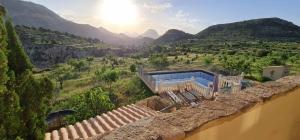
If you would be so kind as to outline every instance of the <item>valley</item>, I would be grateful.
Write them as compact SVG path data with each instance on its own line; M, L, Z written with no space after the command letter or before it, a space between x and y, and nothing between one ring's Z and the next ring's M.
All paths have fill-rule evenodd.
M238 83L239 91L274 80L264 74L265 68L272 66L288 68L287 75L291 76L300 75L300 26L291 22L277 17L267 18L251 19L229 23L211 25L193 34L182 30L169 28L161 35L154 28L150 28L140 34L133 32L115 33L102 27L97 27L87 24L80 24L66 19L44 6L30 1L10 0L0 0L0 77L0 103L7 108L0 108L6 114L0 115L0 139L4 137L10 139L18 138L31 139L42 139L45 133L52 139L63 139L67 133L75 133L63 128L76 123L74 130L80 138L97 135L93 129L100 129L95 122L93 117L97 116L99 124L105 124L101 138L108 134L103 132L109 132L126 124L141 119L146 116L175 112L183 108L190 108L180 106L173 98L177 99L175 93L182 93L181 99L188 100L187 104L193 107L203 103L215 102L218 96L226 96L220 92L230 89L233 93L234 84ZM189 100L182 91L191 93L189 97L198 98L189 88L187 83L196 81L194 76L188 75L190 82L175 86L162 93L155 93L145 79L151 77L151 72L158 73L162 75L174 71L180 73L194 70L203 70L199 77L209 73L213 80L207 82L201 95L198 102L188 102ZM155 86L155 90L159 91L159 84L176 79L183 80L177 77L168 76L164 79L150 79ZM220 82L222 77L244 77L237 82ZM146 105L145 110L134 107L136 103ZM25 131L27 126L36 128L31 131ZM212 97L208 99L203 95L212 93ZM149 115L147 108L157 113ZM140 74L145 72L146 78L142 79ZM170 102L166 101L163 96L169 96ZM87 118L93 125L89 126L86 122ZM103 119L97 115L106 113ZM81 127L78 122L82 121L85 126ZM15 123L3 123L7 120ZM24 129L18 133L18 127ZM61 115L60 111L69 113ZM199 80L199 87L203 86ZM87 129L89 133L83 134ZM111 129L108 125L115 126ZM231 93L236 96L240 94ZM175 87L175 91L170 92ZM106 121L111 121L109 125ZM182 85L186 86L180 89Z
M39 72L34 76L41 77L50 77L55 85L55 95L52 104L53 104L52 111L68 109L77 110L88 110L88 99L83 100L85 94L88 94L95 89L99 95L104 96L106 105L99 108L104 112L78 112L77 114L65 117L65 121L71 124L89 117L126 105L134 103L138 101L154 95L148 88L136 75L137 67L142 66L149 71L164 70L203 69L226 75L238 75L244 72L246 78L257 81L263 82L271 80L262 76L263 67L277 65L291 65L291 75L296 75L300 73L300 45L297 41L287 40L278 41L266 40L258 40L244 37L244 41L232 37L226 38L226 41L216 35L209 38L197 38L193 35L174 30L169 31L150 44L144 46L134 47L109 45L97 39L84 38L66 33L62 33L41 28L37 29L33 29L28 27L17 26L17 30L20 36L25 49L34 64L42 68L51 68L44 72ZM115 77L110 77L112 81L104 82L101 76L106 71L115 73ZM82 105L77 103L82 101ZM101 100L95 100L96 103ZM213 32L210 34L218 34ZM96 90L101 87L101 90Z
M134 103L138 101L154 95L142 81L135 74L139 66L143 66L147 70L151 71L160 70L170 70L203 69L225 75L238 75L244 72L246 78L256 81L264 82L271 80L261 76L264 67L275 65L287 65L291 66L291 74L296 75L300 73L300 45L298 41L298 28L294 29L296 33L286 34L283 30L282 36L283 40L273 38L272 32L263 36L251 34L237 35L230 36L225 39L221 37L242 32L231 30L231 26L245 26L252 24L253 20L242 22L246 25L230 24L224 30L218 29L218 25L211 27L195 35L190 34L174 29L168 31L160 37L151 43L144 46L120 46L110 45L98 39L86 38L67 33L63 33L42 28L34 28L23 26L17 26L16 28L26 51L34 64L41 69L49 68L48 70L35 73L35 77L50 77L55 84L55 93L52 111L67 109L79 110L88 106L86 100L79 100L86 94L98 88L101 88L100 93L108 98L106 102L108 106L102 106L103 112L126 105ZM99 112L82 113L69 116L65 118L68 123L74 123L83 119L99 114ZM115 74L114 79L108 82L104 82L99 73L105 73L105 71L111 72ZM260 19L256 26L258 26L267 19ZM274 23L278 23L278 19L274 19ZM219 30L213 30L210 28L216 28ZM84 104L76 104L81 101ZM283 21L279 23L290 23ZM253 31L244 31L249 33Z
M138 67L142 65L147 71L164 70L186 70L186 68L193 69L203 69L218 73L225 75L238 75L244 72L247 79L263 82L271 80L261 76L264 67L272 65L291 65L290 75L295 75L300 74L300 63L299 58L300 48L300 44L296 43L258 42L250 42L246 43L220 44L196 46L196 44L190 44L191 47L174 47L166 46L154 47L150 49L151 53L157 55L151 55L148 57L142 57L138 56L132 57L126 57L110 56L95 58L90 62L85 58L70 61L64 64L60 64L49 71L36 74L38 76L42 76L51 77L56 86L57 92L54 102L55 106L52 111L71 108L76 110L77 106L68 104L77 97L83 95L91 89L101 87L104 91L108 91L113 103L116 108L122 106L133 103L150 96L154 95L141 80L137 77L135 73ZM109 87L107 82L99 82L98 72L103 73L104 69L117 72L118 78L113 81ZM63 88L60 89L60 84L56 76L64 77L63 82ZM80 68L76 68L76 62L81 64ZM74 119L78 121L84 118ZM289 48L294 48L292 52Z

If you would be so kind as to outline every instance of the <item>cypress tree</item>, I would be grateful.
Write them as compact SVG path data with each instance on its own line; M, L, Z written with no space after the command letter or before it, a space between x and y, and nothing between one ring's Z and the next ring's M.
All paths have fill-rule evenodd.
M33 77L29 71L27 71L21 76L21 80L26 82L21 83L20 87L18 90L18 92L20 96L20 103L22 110L22 121L24 124L24 138L32 140L41 139L43 139L46 127L45 123L44 123L46 115L50 112L49 111L50 100L52 96L52 91L54 87L52 83L49 79L45 78L41 79L38 80ZM30 129L25 129L27 128L32 128Z
M8 79L7 74L6 74L8 70L7 63L7 58L3 49L0 48L0 93L3 93L4 92L6 88L5 89L5 85Z
M3 128L5 131L6 132L5 137L9 139L14 139L21 134L19 132L21 124L20 119L20 113L19 98L17 94L13 91L9 91L2 95L2 101L1 105L6 107L1 110L3 111L2 114L1 118L2 120Z
M0 34L1 32L0 39L0 107L1 105L0 112L1 112L0 119L0 139L13 139L17 137L19 132L18 131L20 124L19 113L20 109L19 102L19 98L18 96L12 88L9 88L10 85L14 85L12 83L14 80L14 75L12 71L9 71L7 57L7 33L4 24L3 16L5 16L5 12L4 8L0 6Z
M8 70L7 61L6 51L7 43L7 35L3 20L3 16L5 15L5 12L1 10L4 8L0 6L0 88L0 94L4 92L6 88L5 89L5 85L8 79L7 74L6 74Z
M4 95L7 90L6 88L6 84L8 79L7 72L8 70L6 52L6 48L7 44L6 39L6 31L3 20L3 16L5 15L5 11L2 10L4 9L1 5L0 7L0 45L0 107L1 105L0 110L0 139L4 139L6 136L6 132L4 124L4 119L3 121L4 115L5 110L4 112L5 107L4 102Z
M31 73L32 65L28 57L23 50L22 45L16 33L13 25L10 20L9 20L4 23L5 10L0 4L0 140L15 139L23 139L34 140L43 139L45 131L45 118L49 110L50 101L53 89L53 84L48 78L39 79L35 79Z
M24 51L24 50L18 36L10 19L6 21L6 25L8 40L8 64L9 68L15 72L16 76L18 76L20 75L27 70L31 70L33 66L32 65L29 58Z

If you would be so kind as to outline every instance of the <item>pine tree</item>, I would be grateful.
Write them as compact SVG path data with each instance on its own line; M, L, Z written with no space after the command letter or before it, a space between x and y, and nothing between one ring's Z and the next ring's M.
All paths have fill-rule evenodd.
M18 76L20 75L27 70L31 70L33 66L32 65L29 58L24 51L24 50L22 47L22 45L17 35L13 25L10 19L6 21L6 25L8 40L8 62L9 68L15 72L16 76Z

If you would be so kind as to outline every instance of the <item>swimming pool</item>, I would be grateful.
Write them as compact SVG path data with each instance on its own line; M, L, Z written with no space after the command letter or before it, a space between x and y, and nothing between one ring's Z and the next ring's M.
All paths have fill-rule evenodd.
M161 83L161 82L166 83L171 83L182 82L190 80L193 78L194 78L196 82L200 85L207 87L209 83L214 81L214 74L203 71L181 71L179 72L170 72L152 73L151 75L155 81L157 85Z

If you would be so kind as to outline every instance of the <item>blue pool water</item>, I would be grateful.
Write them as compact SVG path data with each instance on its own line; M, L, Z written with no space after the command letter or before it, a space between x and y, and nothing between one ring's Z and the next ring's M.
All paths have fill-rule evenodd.
M158 73L152 74L152 76L155 80L158 85L160 81L161 82L168 83L183 82L189 80L191 80L192 77L194 77L198 84L202 85L203 86L208 87L209 82L213 82L214 78L214 76L215 75L200 71L196 71L192 72L181 72L175 73L177 72L167 73Z

